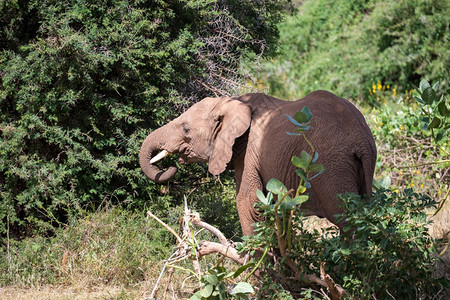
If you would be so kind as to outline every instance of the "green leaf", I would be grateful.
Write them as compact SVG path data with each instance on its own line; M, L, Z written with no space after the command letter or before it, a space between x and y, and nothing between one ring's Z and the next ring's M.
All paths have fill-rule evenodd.
M199 291L198 291L189 299L192 300L201 300L202 298L200 294L201 290Z
M253 289L252 285L246 282L240 282L236 284L231 293L232 295L241 294L247 294L254 293L254 289Z
M251 263L244 265L237 269L234 273L233 278L236 278L243 272L247 269L255 265L254 263Z
M446 101L447 103L447 98L443 96L442 96L440 101L438 105L438 110L441 116L449 117L450 115L450 110L447 106Z
M324 170L324 168L322 164L315 164L311 166L310 167L310 172L323 172Z
M421 104L425 104L423 100L422 99L422 93L419 91L421 90L415 89L412 94L413 98Z
M298 168L306 169L309 163L309 160L305 160L303 157L301 158L294 155L291 159L292 164Z
M300 111L299 111L295 113L294 118L298 123L306 123L307 121L307 115L304 113Z
M422 79L419 85L420 90L423 92L428 88L431 88L430 84L424 79Z
M199 295L205 298L209 297L212 293L214 289L214 286L210 284L209 284L204 287L204 288L199 291Z
M313 172L317 172L316 174L309 178L309 180L311 180L317 177L322 174L325 170L326 169L322 166L324 165L318 164L313 164L315 165L311 166L310 171Z
M427 127L427 129L435 128L439 128L439 127L441 123L441 121L439 117L434 117L430 124Z
M431 104L437 101L438 99L435 90L434 90L430 87L429 87L425 89L422 94L422 100L427 104Z
M432 87L434 90L437 90L439 86L440 82L438 81L434 83Z
M256 192L256 194L258 198L262 203L267 205L268 203L267 199L262 191L258 189Z
M215 285L217 285L218 281L218 280L217 276L213 275L207 275L203 277L207 282L214 286Z
M270 179L266 186L266 189L271 192L278 195L278 194L287 192L287 189L282 182L277 179L273 178L271 179Z
M300 205L306 202L307 200L308 202L309 196L307 195L300 195L292 199L292 201L294 204L295 205Z
M290 116L286 114L287 118L295 125L298 127L302 128L303 126L302 124L295 119Z
M298 170L295 170L295 173L305 181L307 181L306 175L304 171L305 170L300 169L296 169Z
M309 122L312 117L312 114L308 106L307 106L303 107L303 108L301 112L306 115L306 121L303 123Z
M351 253L350 249L346 248L344 249L340 249L341 253L346 256L350 255Z

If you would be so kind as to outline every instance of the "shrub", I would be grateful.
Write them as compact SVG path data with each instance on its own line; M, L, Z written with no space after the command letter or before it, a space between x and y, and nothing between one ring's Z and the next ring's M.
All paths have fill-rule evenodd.
M340 218L346 223L343 234L347 239L338 237L325 241L324 257L329 267L328 271L334 279L338 278L343 287L354 296L364 298L376 297L381 298L393 297L397 299L418 298L438 295L444 285L445 278L438 279L433 277L433 264L436 260L435 253L435 242L429 235L427 226L430 222L427 216L426 210L435 207L438 203L425 195L416 193L411 189L406 189L400 192L388 191L378 191L373 194L370 201L363 200L357 195L343 195L341 199L346 212Z
M154 207L164 208L173 197L160 191L158 186L146 180L138 167L138 153L141 142L151 129L158 127L178 113L186 105L206 95L228 93L240 86L243 77L237 71L242 57L249 53L264 55L263 49L274 49L277 36L276 22L280 21L285 1L245 2L245 16L238 1L159 1L135 0L105 1L52 1L1 1L0 6L0 194L2 200L0 234L4 235L8 223L12 236L28 235L37 230L48 232L55 225L73 219L84 210L94 208L104 201L146 207L149 194ZM256 17L250 20L246 18L247 13Z
M280 25L282 49L279 57L263 63L261 80L269 85L271 94L287 99L296 99L318 89L330 90L344 97L369 101L371 88L365 86L382 82L402 92L410 89L409 83L424 77L430 81L440 81L444 86L448 86L449 70L449 50L446 45L449 37L449 21L447 17L450 10L450 2L443 0L419 0L383 1L373 0L331 1L322 0L318 1L304 1L299 9L299 15L290 17Z

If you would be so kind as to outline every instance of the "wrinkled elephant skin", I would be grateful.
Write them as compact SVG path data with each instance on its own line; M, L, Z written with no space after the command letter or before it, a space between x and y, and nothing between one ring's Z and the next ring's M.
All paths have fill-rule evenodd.
M324 217L335 223L334 215L343 212L335 195L351 191L360 195L370 195L376 159L376 148L372 134L363 117L356 107L346 100L325 91L316 91L295 102L284 101L262 94L248 94L238 97L206 98L195 104L191 108L169 123L153 132L145 139L140 152L140 165L147 177L156 182L168 181L176 172L176 167L172 167L165 171L160 170L154 163L160 157L156 157L160 151L165 150L161 157L170 153L178 153L180 163L208 162L210 172L214 175L219 175L228 167L234 168L237 188L236 202L242 229L244 235L251 235L253 231L252 224L259 220L253 206L257 200L256 189L263 190L267 182L272 178L277 178L290 189L298 186L299 178L295 173L295 168L291 163L291 157L295 155L299 156L302 150L310 152L310 148L302 136L290 136L285 133L295 131L295 126L287 119L286 114L292 116L305 106L309 107L313 115L312 128L305 133L319 154L318 162L325 167L325 172L311 181L310 199L305 206L308 214Z

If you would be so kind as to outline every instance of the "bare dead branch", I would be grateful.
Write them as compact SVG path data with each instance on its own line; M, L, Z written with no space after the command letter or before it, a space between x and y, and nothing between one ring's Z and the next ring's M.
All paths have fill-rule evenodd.
M195 225L205 229L209 231L215 235L219 240L222 245L228 246L230 243L229 241L222 232L213 226L205 222L201 221L199 215L197 214L191 214L190 219L191 223Z
M332 299L341 300L345 292L340 286L337 286L331 276L325 273L325 264L322 262L320 265L320 271L321 279L325 282L329 292L330 292Z
M157 221L170 232L177 238L178 243L182 243L182 239L180 237L172 228L157 217L154 215L149 211L148 210L147 215L153 218Z
M207 241L201 241L199 244L199 253L200 257L201 257L215 253L219 253L232 260L242 265L246 263L248 259L248 254L240 253L231 245L224 245L219 243Z

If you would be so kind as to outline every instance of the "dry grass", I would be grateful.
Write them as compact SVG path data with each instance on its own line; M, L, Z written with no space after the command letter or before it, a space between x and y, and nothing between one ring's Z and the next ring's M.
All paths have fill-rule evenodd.
M8 287L0 288L0 299L9 300L45 300L82 299L117 299L121 298L126 299L133 299L140 298L139 291L126 289L118 286L104 285L91 288L87 288L82 286L48 286L37 288L26 288Z

